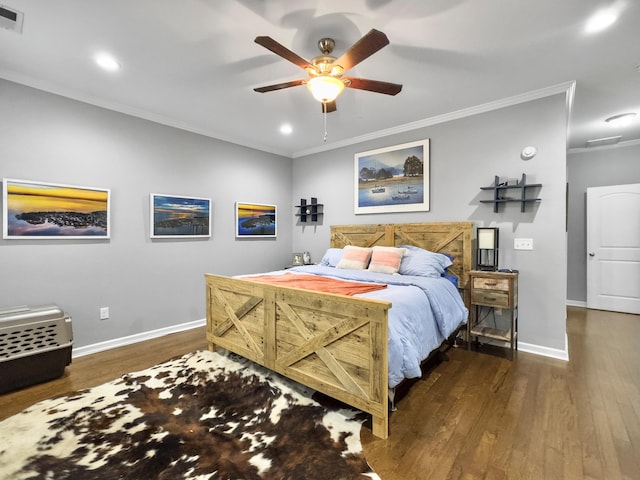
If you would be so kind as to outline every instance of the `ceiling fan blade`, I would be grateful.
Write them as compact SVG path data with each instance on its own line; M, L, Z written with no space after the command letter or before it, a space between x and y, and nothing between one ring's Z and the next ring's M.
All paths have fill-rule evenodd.
M325 113L330 113L336 111L337 109L336 101L331 101L333 102L326 102L321 104L322 106L322 112Z
M279 90L283 89L302 85L307 83L307 79L299 79L297 80L266 86L254 88L254 91L262 93Z
M257 36L254 41L265 48L303 69L310 68L315 69L315 67L306 60L279 43L268 36Z
M402 89L402 85L398 84L374 80L370 80L361 78L343 77L344 82L346 87L390 95L397 95Z
M348 50L341 56L332 63L335 65L339 65L343 68L345 72L349 70L362 61L389 44L389 41L386 35L382 32L375 29L372 29L358 41Z

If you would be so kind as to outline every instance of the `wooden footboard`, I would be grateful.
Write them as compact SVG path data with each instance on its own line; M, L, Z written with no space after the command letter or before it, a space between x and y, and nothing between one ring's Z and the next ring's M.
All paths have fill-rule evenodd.
M372 415L372 433L381 438L388 437L388 388L387 313L392 304L386 302L263 284L242 279L206 274L207 308L207 339L212 350L219 346L251 360L300 383Z
M359 298L290 288L207 274L206 279L207 303L207 337L211 350L218 346L241 355L296 381L372 415L372 434L382 438L388 437L388 337L387 314L391 303ZM472 262L472 222L439 222L431 223L331 226L331 247L341 248L347 245L370 247L377 245L392 246L411 244L432 251L450 254L454 259L449 271L458 276L460 289L464 298L468 298L467 280Z

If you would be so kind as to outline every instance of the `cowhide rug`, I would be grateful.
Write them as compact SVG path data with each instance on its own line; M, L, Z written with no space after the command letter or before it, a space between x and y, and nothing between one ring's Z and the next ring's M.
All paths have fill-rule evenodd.
M189 479L378 479L362 455L359 434L361 425L357 412L348 409L334 410L323 406L311 398L313 392L236 356L200 351L102 385L67 396L44 401L0 423L0 479L98 480L107 479L166 480Z

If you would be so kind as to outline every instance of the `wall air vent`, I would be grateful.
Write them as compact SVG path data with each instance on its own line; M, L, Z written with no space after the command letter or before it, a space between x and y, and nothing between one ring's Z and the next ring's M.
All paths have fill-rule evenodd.
M590 140L585 143L588 148L593 147L609 145L617 144L620 140L622 136L614 136L610 137L602 138L598 139Z
M23 19L24 15L23 13L0 4L0 27L5 29L14 31L18 33L22 33Z

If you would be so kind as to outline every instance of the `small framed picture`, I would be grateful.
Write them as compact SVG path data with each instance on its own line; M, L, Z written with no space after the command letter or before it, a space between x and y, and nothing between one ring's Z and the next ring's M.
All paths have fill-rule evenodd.
M243 238L270 237L276 237L277 233L276 210L276 205L272 205L242 202L236 202L236 238Z
M303 257L303 253L293 253L292 258L292 265L295 266L300 266L304 265Z

